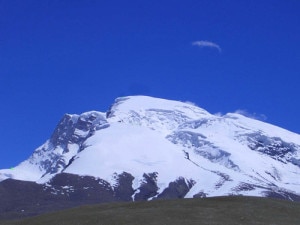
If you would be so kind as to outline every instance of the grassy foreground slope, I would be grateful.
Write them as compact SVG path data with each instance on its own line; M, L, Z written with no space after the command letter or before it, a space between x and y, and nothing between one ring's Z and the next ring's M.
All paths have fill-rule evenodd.
M123 225L127 224L134 225L166 225L170 224L175 225L181 225L186 224L191 225L195 224L200 225L235 225L239 224L248 225L300 225L300 203L267 198L245 197L214 197L216 198L192 199L164 200L145 202L123 203L116 203L96 205L85 206L42 215L17 221L0 222L0 224L7 225L15 225L19 224L26 225L46 225L50 224L61 225Z

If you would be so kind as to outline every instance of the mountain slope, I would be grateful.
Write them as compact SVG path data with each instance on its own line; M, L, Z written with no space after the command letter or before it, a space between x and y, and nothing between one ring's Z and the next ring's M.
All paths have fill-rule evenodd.
M71 177L67 174L78 176L76 183L92 177L100 182L87 186L79 186L85 190L94 188L98 185L111 191L112 195L111 200L150 200L154 198L205 197L228 195L272 196L295 200L299 200L300 190L300 135L296 134L275 126L237 114L229 113L223 116L212 115L203 109L188 103L155 98L144 96L131 96L117 99L106 113L92 111L77 115L66 114L59 123L49 140L40 147L35 150L31 157L23 162L12 170L0 170L0 185L7 179L14 179L35 182L45 189L50 189L58 195L75 192L74 185L66 183L62 185L54 185L56 177Z

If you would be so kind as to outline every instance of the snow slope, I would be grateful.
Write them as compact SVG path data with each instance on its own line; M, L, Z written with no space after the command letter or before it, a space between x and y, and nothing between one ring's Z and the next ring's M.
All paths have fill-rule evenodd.
M119 185L116 177L124 172L131 174L134 178L132 186L136 190L143 184L145 174L157 173L156 182L159 190L158 194L162 193L171 183L181 178L192 185L184 197L228 195L235 194L262 196L269 196L273 193L284 195L291 193L295 195L300 195L300 135L291 132L273 125L233 113L229 113L223 116L216 116L192 104L144 96L131 96L116 99L114 103L106 113L92 111L77 115L66 114L59 123L50 139L43 145L34 151L33 155L12 170L0 170L0 180L4 180L9 178L46 183L57 174L64 173L77 174L81 176L92 176L106 180L113 186Z

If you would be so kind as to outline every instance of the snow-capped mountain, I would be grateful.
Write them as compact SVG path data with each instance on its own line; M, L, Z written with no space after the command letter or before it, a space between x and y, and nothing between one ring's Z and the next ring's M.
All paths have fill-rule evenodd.
M291 132L273 125L233 113L229 113L222 116L212 114L192 104L144 96L131 96L116 99L114 103L106 113L94 111L87 112L80 115L65 114L58 124L49 140L34 151L30 158L21 163L12 170L6 169L0 170L0 186L15 180L28 181L33 185L37 185L44 191L57 195L70 196L75 193L80 193L81 199L93 195L98 201L131 200L149 200L157 198L207 197L225 195L243 195L279 197L294 200L300 200L300 135ZM100 191L87 194L83 191L92 189Z

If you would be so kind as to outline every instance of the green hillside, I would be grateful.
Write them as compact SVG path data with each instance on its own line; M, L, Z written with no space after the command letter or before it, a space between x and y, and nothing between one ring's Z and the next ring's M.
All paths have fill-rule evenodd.
M116 203L96 205L85 206L42 215L17 221L0 222L0 224L7 225L71 225L123 225L127 224L134 225L172 225L185 225L183 224L196 225L249 225L300 225L300 203L267 198L245 197L217 197L215 198L193 199L167 200L163 200L147 202L121 203Z

